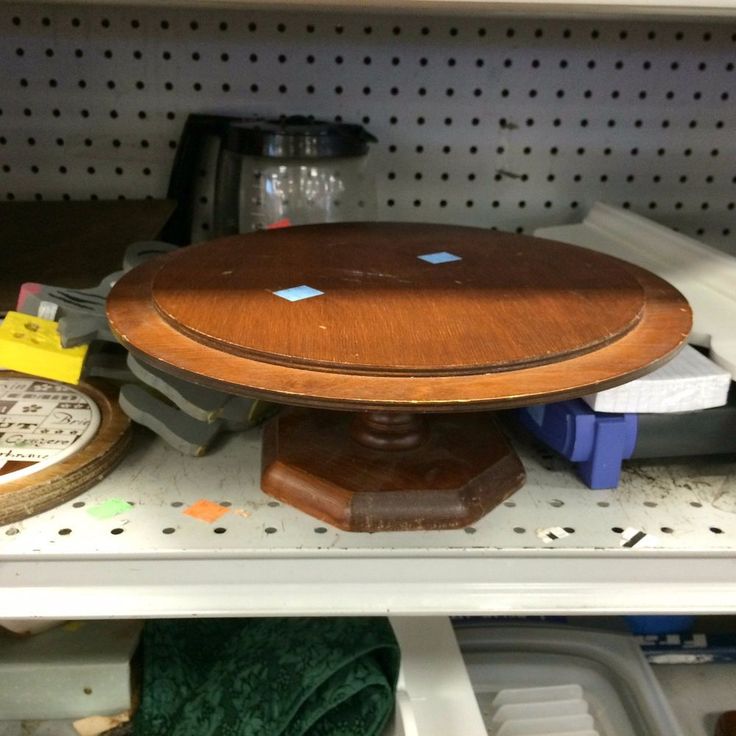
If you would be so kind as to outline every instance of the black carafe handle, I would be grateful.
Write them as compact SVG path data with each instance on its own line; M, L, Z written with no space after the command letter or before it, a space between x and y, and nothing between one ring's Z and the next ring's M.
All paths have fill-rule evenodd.
M222 139L228 127L237 117L193 113L188 116L182 131L170 174L167 194L167 198L177 202L174 213L162 230L161 239L167 242L178 245L190 244L193 218L193 197L196 179L199 174L198 168L201 164L204 145L207 138L213 136Z

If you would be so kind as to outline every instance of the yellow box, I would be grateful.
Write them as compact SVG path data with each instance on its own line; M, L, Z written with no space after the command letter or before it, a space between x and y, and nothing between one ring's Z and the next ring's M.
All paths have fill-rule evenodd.
M62 347L57 329L58 322L10 311L0 326L0 367L32 375L74 384L79 382L87 352L89 346L85 345L67 348Z

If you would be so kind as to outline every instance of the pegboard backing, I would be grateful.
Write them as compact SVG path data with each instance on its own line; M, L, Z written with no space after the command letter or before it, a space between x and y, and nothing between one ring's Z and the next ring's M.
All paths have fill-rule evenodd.
M188 111L267 115L301 113L362 123L380 140L373 148L381 218L462 223L529 232L539 226L578 221L595 199L626 207L733 253L736 222L734 186L736 23L409 16L238 10L9 4L0 18L0 147L1 197L8 199L163 197L179 134Z

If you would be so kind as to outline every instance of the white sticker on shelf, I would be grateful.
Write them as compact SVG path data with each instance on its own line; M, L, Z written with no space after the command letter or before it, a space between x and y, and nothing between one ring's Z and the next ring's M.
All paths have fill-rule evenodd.
M541 528L536 530L537 537L546 543L549 543L570 535L564 528L558 527L549 527L547 528Z
M654 535L648 534L636 528L630 527L622 531L620 546L625 548L642 547L656 547L659 543L658 537Z

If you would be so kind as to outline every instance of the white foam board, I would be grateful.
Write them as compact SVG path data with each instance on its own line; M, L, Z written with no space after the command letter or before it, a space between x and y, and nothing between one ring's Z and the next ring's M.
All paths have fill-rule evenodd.
M596 411L605 412L663 413L695 411L724 405L727 401L731 378L730 373L716 364L691 346L686 346L672 360L654 372L620 386L583 397L587 404Z

